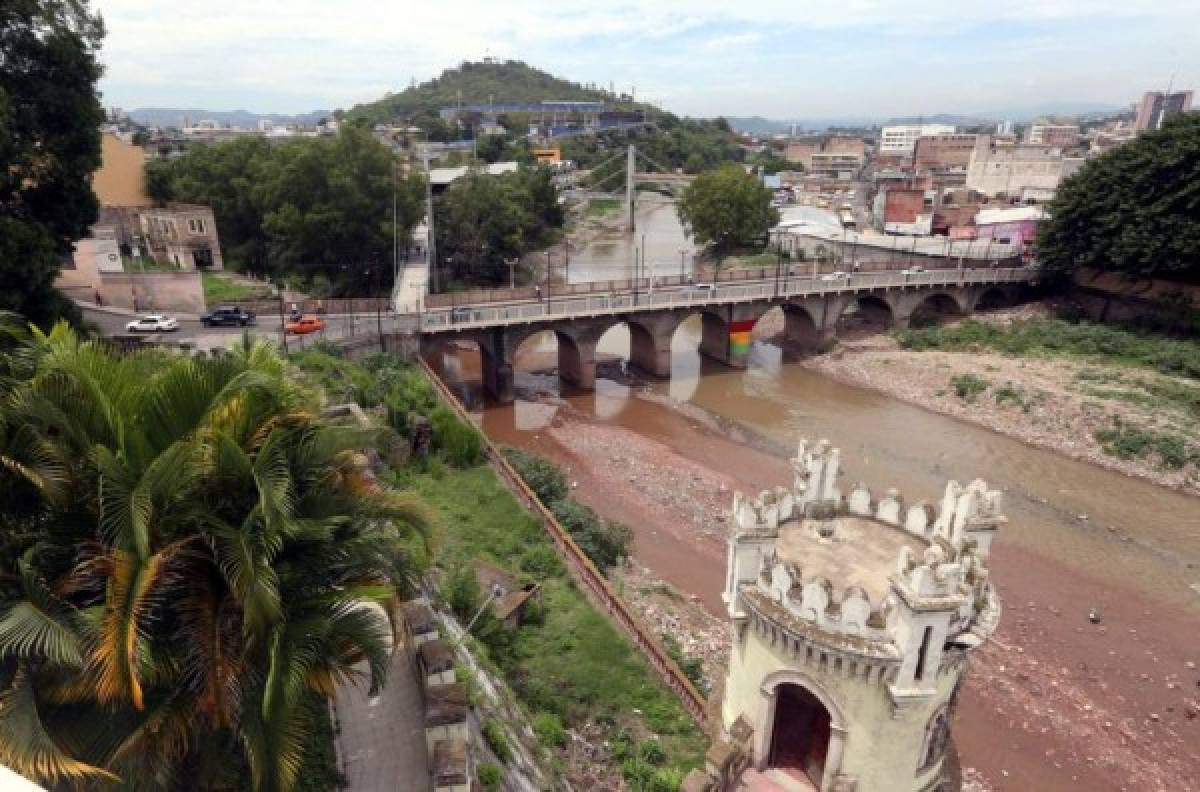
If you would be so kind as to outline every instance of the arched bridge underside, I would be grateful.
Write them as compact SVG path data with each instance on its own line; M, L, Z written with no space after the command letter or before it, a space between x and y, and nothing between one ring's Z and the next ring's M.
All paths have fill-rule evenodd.
M755 324L773 308L781 307L784 317L783 343L793 349L815 352L851 328L864 327L876 330L907 326L913 320L929 321L1012 305L1021 297L1022 282L945 286L867 289L783 298L763 298L741 302L698 304L672 307L638 306L622 312L599 315L541 316L529 321L498 323L490 327L474 312L461 325L423 326L420 351L429 360L436 358L446 342L471 342L479 346L484 388L495 401L506 404L514 399L514 361L520 345L533 334L554 331L558 342L558 376L580 389L594 388L597 344L606 331L618 324L628 324L630 335L630 363L650 375L669 379L671 372L671 342L677 328L688 317L700 314L702 325L700 354L732 367L746 367Z

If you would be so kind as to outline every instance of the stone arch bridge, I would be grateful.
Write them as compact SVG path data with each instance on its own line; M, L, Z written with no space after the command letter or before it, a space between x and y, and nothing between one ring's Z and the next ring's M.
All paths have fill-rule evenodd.
M671 376L671 341L682 321L698 313L702 324L700 354L735 368L747 366L754 325L772 309L781 308L784 316L783 340L791 347L816 351L836 336L841 318L849 315L877 328L907 326L914 316L959 316L1012 304L1037 273L1023 269L943 270L909 274L890 272L849 275L837 279L774 280L726 284L710 287L679 286L647 293L596 294L497 304L483 303L428 312L420 317L421 355L433 358L446 342L471 342L480 349L484 389L496 401L509 404L514 398L514 361L521 344L535 334L552 330L558 341L558 376L578 388L594 388L597 345L606 331L619 324L627 325L630 335L630 363L652 376Z

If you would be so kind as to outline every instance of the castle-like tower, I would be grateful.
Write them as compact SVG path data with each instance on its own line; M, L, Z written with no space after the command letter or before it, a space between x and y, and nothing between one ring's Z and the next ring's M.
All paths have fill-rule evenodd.
M925 792L942 789L943 764L956 697L970 652L985 642L996 627L1001 605L988 579L987 561L994 532L1006 519L999 514L1000 494L978 479L965 487L949 481L939 510L924 502L907 507L894 489L878 499L860 483L845 497L838 485L840 452L825 441L813 446L802 440L794 460L794 487L765 491L756 498L735 494L724 597L733 626L733 644L720 712L725 739L742 744L756 770L788 775L823 792Z

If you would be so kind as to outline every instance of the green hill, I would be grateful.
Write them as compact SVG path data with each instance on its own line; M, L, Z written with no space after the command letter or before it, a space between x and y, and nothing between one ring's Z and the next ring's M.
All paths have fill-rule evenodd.
M632 105L631 98L556 77L519 61L501 61L490 59L480 62L463 62L459 67L445 70L441 76L370 103L359 104L348 111L347 117L376 123L425 114L436 114L441 108L461 102L465 104L534 102L548 100L602 101L624 105Z

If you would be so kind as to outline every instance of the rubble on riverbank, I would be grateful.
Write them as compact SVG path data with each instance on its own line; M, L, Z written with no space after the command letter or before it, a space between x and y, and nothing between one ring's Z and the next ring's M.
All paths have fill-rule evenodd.
M1200 464L1194 462L1172 471L1146 456L1123 458L1106 452L1096 433L1119 426L1154 429L1161 427L1177 433L1160 404L1139 397L1131 382L1152 382L1171 379L1151 371L1094 361L1060 357L1010 357L983 348L967 352L904 349L892 336L880 334L839 343L832 352L803 359L800 364L847 384L872 389L924 408L966 420L1028 444L1192 494L1200 494ZM1038 304L980 317L987 321L1001 323L1044 316L1048 309Z

